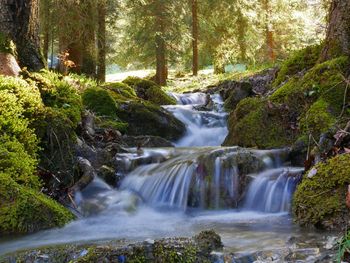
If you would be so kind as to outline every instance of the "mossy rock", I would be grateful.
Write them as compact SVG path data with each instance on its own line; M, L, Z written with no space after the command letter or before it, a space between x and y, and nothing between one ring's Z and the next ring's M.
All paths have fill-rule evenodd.
M30 233L54 227L60 227L71 221L74 217L68 210L51 199L36 191L22 186L13 181L9 175L0 172L0 235Z
M229 124L229 134L224 143L226 145L238 145L248 147L272 148L291 145L301 136L309 137L310 132L318 141L319 136L334 126L337 121L338 116L343 112L343 117L347 117L349 114L346 108L350 101L350 92L347 92L347 87L344 77L349 66L349 59L346 57L340 57L315 66L308 71L300 78L294 77L278 89L271 95L266 98L248 98L241 101L237 106L235 111L230 113Z
M273 83L273 87L276 87L290 78L301 71L310 69L316 64L318 60L323 46L321 45L315 45L313 46L309 46L304 49L297 51L293 54L285 61L284 61L278 74L274 82Z
M123 83L128 85L133 88L136 92L137 96L142 99L149 101L157 105L174 105L176 104L176 100L164 92L161 87L154 82L150 80L143 79L135 77L129 77L123 81Z
M127 122L129 125L127 131L128 135L150 135L162 137L169 140L176 140L182 137L186 129L184 124L169 113L160 107L147 102L129 102L131 103L124 104L119 107L117 114L120 119L124 122Z
M256 97L257 98L247 98L242 100L237 106L235 111L231 112L228 123L229 129L229 134L223 143L227 146L231 145L235 145L247 147L268 148L281 147L289 145L293 140L293 135L291 130L286 128L287 124L283 118L279 109L270 109L265 99L261 99Z
M332 113L331 108L329 103L324 100L321 98L315 102L309 109L305 114L300 121L300 126L303 133L307 134L311 133L314 138L319 138L321 134L326 132L330 130L334 126L336 122L336 117Z
M116 118L117 106L116 102L106 89L100 88L87 88L82 95L84 105L89 109L94 112L99 116L103 116L112 118Z
M103 88L105 88L109 90L114 94L117 96L119 95L121 99L128 100L133 100L137 99L137 95L134 89L128 85L124 83L116 82L118 83L107 83L103 85Z
M295 220L302 225L316 225L316 226L330 229L335 228L344 228L347 224L346 222L350 217L349 211L345 203L347 190L350 183L350 154L344 154L333 158L324 163L320 163L307 173L301 184L298 186L293 199L293 212Z

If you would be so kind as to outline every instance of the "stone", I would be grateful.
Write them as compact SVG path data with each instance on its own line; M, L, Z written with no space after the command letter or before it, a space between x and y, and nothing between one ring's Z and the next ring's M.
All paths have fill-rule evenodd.
M8 76L17 77L19 74L21 70L15 58L12 54L6 53L0 53L0 75L4 75Z

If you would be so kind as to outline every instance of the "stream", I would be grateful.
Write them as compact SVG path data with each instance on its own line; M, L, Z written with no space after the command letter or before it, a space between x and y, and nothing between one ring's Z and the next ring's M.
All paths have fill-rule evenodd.
M318 259L326 258L330 247L335 239L332 233L309 231L294 225L290 214L292 196L304 169L289 166L285 149L264 151L237 147L220 147L228 132L227 125L227 115L223 109L223 103L219 95L211 95L208 108L208 95L200 93L192 94L173 94L179 104L163 107L187 125L186 136L174 143L176 148L157 148L137 150L130 148L128 153L118 154L115 158L121 168L117 175L124 178L118 187L113 188L97 177L86 189L76 195L75 200L84 216L62 228L49 230L10 240L0 240L0 254L27 248L58 244L96 242L121 239L133 242L159 238L180 236L191 237L202 230L213 229L221 236L225 246L224 253L232 257L232 262L252 262L259 258L268 258L272 261L283 262L290 258L291 262L314 262Z

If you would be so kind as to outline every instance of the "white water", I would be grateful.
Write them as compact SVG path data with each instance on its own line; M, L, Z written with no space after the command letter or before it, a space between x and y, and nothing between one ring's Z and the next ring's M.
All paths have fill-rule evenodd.
M119 162L124 165L124 170L128 173L121 185L121 189L113 189L97 178L87 189L75 196L82 213L89 216L76 220L63 228L45 231L14 240L0 240L0 254L14 250L51 244L111 240L124 238L129 241L178 236L191 236L205 229L212 228L220 234L228 251L244 253L260 250L285 248L287 239L291 236L305 236L305 232L301 231L291 223L289 214L292 192L295 187L300 169L282 167L283 163L283 151L266 151L246 150L235 147L227 148L219 147L227 133L226 120L227 116L222 110L222 100L217 96L212 96L215 106L212 112L196 111L195 107L206 102L206 96L202 94L174 95L182 105L165 107L187 125L187 135L176 146L186 146L191 148L159 149L144 149L143 155L138 155L135 149L130 149L130 153L116 156ZM242 158L249 155L259 160L262 165L254 174L242 176L245 169L241 162ZM243 178L251 178L246 195L239 192L244 188L240 183Z
M166 106L165 108L186 125L187 129L186 135L175 144L179 147L212 146L220 146L224 140L228 133L227 124L227 114L223 109L223 102L220 96L216 95L210 95L211 99L214 105L215 111L199 111L194 108L196 107L205 104L207 100L207 95L202 93L197 93L193 94L184 94L186 95L172 94L177 99L178 105Z

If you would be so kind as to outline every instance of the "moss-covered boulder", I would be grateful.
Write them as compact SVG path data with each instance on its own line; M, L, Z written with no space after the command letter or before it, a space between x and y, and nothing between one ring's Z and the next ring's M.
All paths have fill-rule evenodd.
M348 186L350 185L350 154L344 154L333 158L324 163L321 163L317 165L306 174L302 182L297 188L296 192L293 199L293 212L295 220L302 225L313 225L324 228L331 229L339 229L344 228L349 224L350 216L350 212L345 203Z
M164 92L161 87L154 82L150 80L143 79L135 77L129 77L122 82L124 83L135 89L136 92L138 97L151 102L157 105L172 105L176 104L176 100Z
M128 101L139 100L136 93L134 89L126 84L118 82L114 83L108 83L103 85L103 89L104 88L110 91L111 96L118 102L123 102Z
M184 124L169 113L160 107L150 103L144 102L129 102L121 105L117 112L118 117L123 121L128 123L127 133L131 135L150 135L162 137L169 140L176 140L182 137L186 129Z
M308 138L310 133L317 141L321 134L326 132L336 124L339 116L345 117L349 116L349 112L345 109L350 101L350 95L345 78L350 64L348 57L340 57L314 66L301 76L294 76L270 95L265 97L248 98L241 101L230 115L229 122L229 133L225 141L224 145L238 145L248 147L271 148L291 145L299 138L304 137Z
M84 105L89 109L94 112L98 115L107 117L116 118L117 106L116 102L115 101L108 92L108 91L102 88L90 88L86 90L85 90L82 96Z
M60 205L51 199L36 191L18 184L8 175L0 172L0 235L10 234L31 233L39 230L62 226L74 218L70 212Z
M261 149L266 148L282 147L291 144L294 137L293 130L288 127L288 122L285 121L283 113L284 110L276 106L272 106L264 99L256 97L248 98L241 101L236 107L235 111L231 112L228 123L229 129L229 133L224 142L224 145L237 145L247 147L256 147Z

